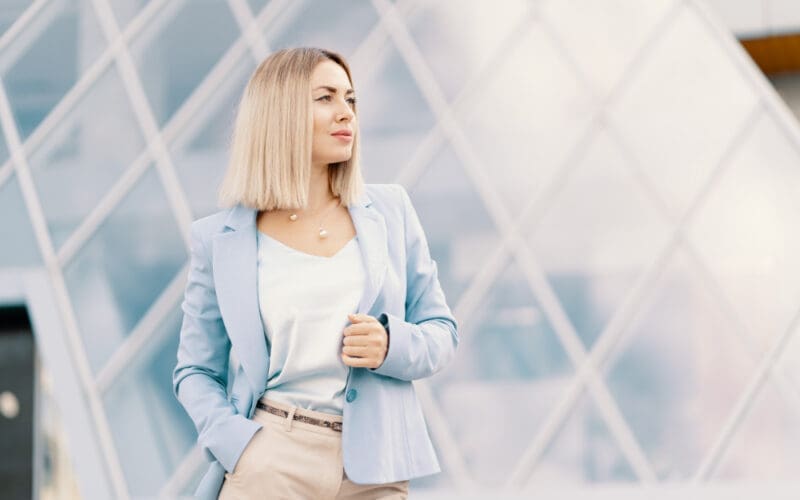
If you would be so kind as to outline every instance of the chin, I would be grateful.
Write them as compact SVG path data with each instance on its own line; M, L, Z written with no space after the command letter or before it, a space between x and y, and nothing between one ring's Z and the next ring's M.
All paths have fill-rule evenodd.
M347 154L345 155L332 156L328 159L327 163L331 164L344 162L350 160L352 156L351 154Z

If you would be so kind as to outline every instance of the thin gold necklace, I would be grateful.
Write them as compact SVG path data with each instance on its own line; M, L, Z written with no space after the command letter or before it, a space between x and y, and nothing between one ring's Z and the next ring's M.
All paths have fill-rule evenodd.
M323 224L325 220L333 208L335 208L341 205L341 197L337 203L337 204L330 208L325 211L325 215L321 221L320 221L318 233L319 237L323 239L329 235L328 230L324 229ZM289 216L289 220L293 222L297 220L299 216L293 212Z

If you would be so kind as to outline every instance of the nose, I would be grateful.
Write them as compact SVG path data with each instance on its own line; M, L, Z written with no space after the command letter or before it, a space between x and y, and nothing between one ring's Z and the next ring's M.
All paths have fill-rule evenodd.
M338 113L337 117L337 121L341 121L345 120L347 121L351 121L355 118L355 114L348 103L345 103Z

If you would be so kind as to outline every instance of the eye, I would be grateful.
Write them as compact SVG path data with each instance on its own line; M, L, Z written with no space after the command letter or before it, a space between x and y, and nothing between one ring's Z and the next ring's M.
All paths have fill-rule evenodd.
M332 96L330 95L324 95L316 99L317 101L322 100L330 100Z
M356 98L354 97L350 97L352 98L348 98L348 102L352 105L355 105L356 101Z

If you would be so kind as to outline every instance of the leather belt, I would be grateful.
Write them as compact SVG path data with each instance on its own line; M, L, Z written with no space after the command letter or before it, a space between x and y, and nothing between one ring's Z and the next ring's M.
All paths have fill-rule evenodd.
M307 423L331 429L338 432L342 432L342 422L329 421L318 419L295 413L293 417L293 420L301 421ZM258 400L256 407L273 414L284 418L288 416L289 412L263 403Z

